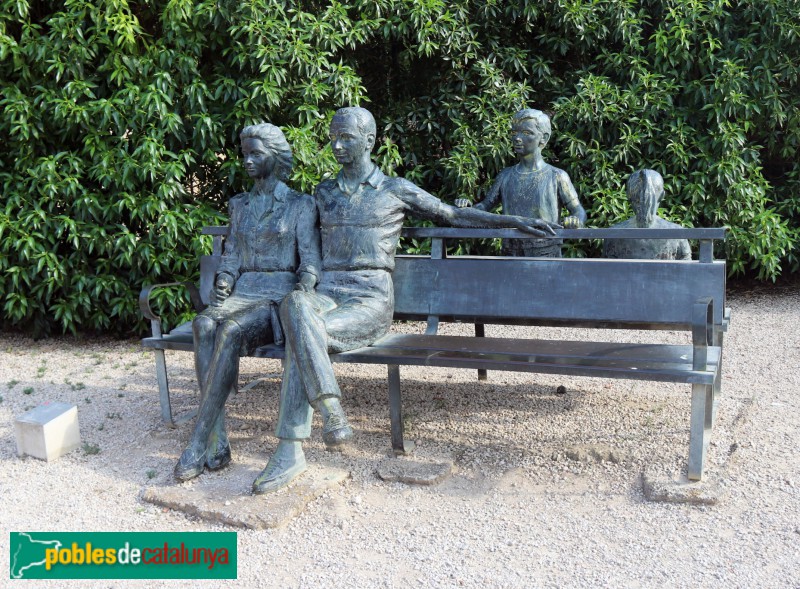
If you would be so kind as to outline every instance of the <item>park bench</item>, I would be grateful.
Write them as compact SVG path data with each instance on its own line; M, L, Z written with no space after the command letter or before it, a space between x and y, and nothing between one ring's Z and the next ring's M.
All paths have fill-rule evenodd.
M648 238L699 240L699 259L690 261L484 257L447 255L447 241L480 238L510 238L526 236L517 230L436 228L406 228L405 237L432 238L431 256L397 256L394 274L395 294L395 320L427 320L425 335L390 334L368 347L333 355L334 362L387 364L392 448L397 455L409 452L414 445L403 437L400 366L427 366L512 371L691 384L691 403L688 475L691 480L701 480L720 387L723 336L731 316L725 306L726 262L713 259L714 240L724 240L725 229L587 229L558 231L564 239ZM572 341L483 337L483 324L526 325L616 329L690 331L693 344L617 343L598 341ZM182 326L168 334L160 334L160 323L147 304L152 287L144 288L140 300L143 312L153 323L153 336L142 341L155 351L164 420L172 424L163 349L192 349L191 326ZM476 336L437 336L438 324L444 321L476 323ZM204 260L204 274L199 291L194 287L193 299L201 300L209 292L214 258ZM282 358L284 350L271 344L257 349L255 357ZM204 230L221 239L224 227ZM214 252L218 257L222 243L215 243Z

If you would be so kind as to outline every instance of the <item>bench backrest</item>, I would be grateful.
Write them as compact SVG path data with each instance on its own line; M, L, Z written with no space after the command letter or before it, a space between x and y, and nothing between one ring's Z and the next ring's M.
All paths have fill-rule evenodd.
M478 321L484 323L637 327L690 330L694 303L704 296L714 300L713 323L721 326L724 320L726 269L725 262L710 259L696 261L518 258L498 257L444 256L446 239L480 236L486 237L487 230L437 229L406 230L417 236L435 236L432 256L397 256L395 273L395 319L424 319L433 315L442 320ZM678 230L679 235L654 235L665 238L722 238L725 230ZM585 229L560 233L572 235L577 233L581 238L618 237L619 230ZM646 235L637 230L622 237ZM504 234L522 236L517 232L502 230ZM711 258L710 248L700 257ZM488 230L495 237L498 230Z
M715 300L714 323L721 324L724 303L725 265L722 261L711 263L585 259L452 258L440 260L399 256L394 276L395 290L395 317L399 319L422 319L432 315L444 320L469 320L484 318L486 323L532 323L641 324L645 325L668 324L688 329L691 323L692 304L705 295Z
M432 237L432 256L397 256L394 275L396 319L426 320L433 315L441 320L508 324L577 325L600 327L640 327L670 329L691 329L692 304L702 297L710 297L714 300L713 323L721 326L724 321L726 273L725 261L713 261L713 241L724 239L724 229L640 230L588 229L559 231L559 236L566 239L639 238L696 239L700 241L700 260L683 261L646 260L514 258L500 257L446 256L446 240L497 237L525 237L516 230L431 228L406 228L403 235L421 238ZM214 253L201 259L200 295L207 302L222 249L222 239L227 233L226 227L208 227L202 233L214 235Z

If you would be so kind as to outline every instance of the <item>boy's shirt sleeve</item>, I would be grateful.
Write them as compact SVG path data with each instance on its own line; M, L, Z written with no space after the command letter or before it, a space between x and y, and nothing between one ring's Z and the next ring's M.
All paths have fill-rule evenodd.
M557 182L559 199L563 205L571 211L577 206L580 206L580 202L576 191L568 174L563 170L558 170L557 177Z

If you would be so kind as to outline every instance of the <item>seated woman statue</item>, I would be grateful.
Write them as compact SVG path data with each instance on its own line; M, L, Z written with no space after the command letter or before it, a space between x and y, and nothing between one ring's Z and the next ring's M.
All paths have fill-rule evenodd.
M275 332L279 334L276 305L293 289L313 291L320 273L320 249L316 206L311 196L294 191L284 184L292 166L291 150L281 130L274 125L264 123L244 128L240 135L245 170L255 183L250 192L237 195L229 203L230 231L216 276L210 305L194 319L195 363L200 392L200 409L191 440L174 469L175 478L182 481L196 477L206 468L217 470L231 463L231 453L224 423L224 404L237 382L240 356L249 355L255 348L273 342Z

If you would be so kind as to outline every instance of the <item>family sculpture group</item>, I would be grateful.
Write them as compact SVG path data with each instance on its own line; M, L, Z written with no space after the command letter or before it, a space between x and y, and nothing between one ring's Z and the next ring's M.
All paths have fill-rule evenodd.
M550 119L539 110L523 109L512 120L512 144L519 162L501 172L483 200L475 205L461 198L451 207L405 179L385 176L370 158L377 134L374 117L362 107L338 109L330 124L330 145L341 168L337 176L319 183L313 196L295 191L285 184L292 167L291 149L279 128L267 123L245 127L240 136L244 168L255 183L250 191L229 200L229 233L209 304L193 321L196 372L200 390L200 408L191 439L175 467L174 474L181 482L199 476L205 469L218 470L231 463L231 452L225 426L224 405L237 383L239 358L268 343L284 343L286 351L276 432L278 446L252 487L255 494L268 493L286 486L307 468L301 442L310 436L313 411L318 410L323 420L322 440L332 450L353 438L328 353L345 351L372 344L390 329L394 308L392 276L395 251L407 214L452 226L519 228L531 238L507 240L502 246L503 255L561 257L561 241L554 237L557 227L578 228L586 224L586 213L566 172L546 163L541 154L551 135ZM633 173L627 187L635 216L619 226L644 228L674 226L656 215L664 191L661 176L650 169ZM688 242L677 240L654 247L651 240L607 240L604 256L691 259ZM490 213L500 203L503 214ZM560 218L564 208L570 215Z

